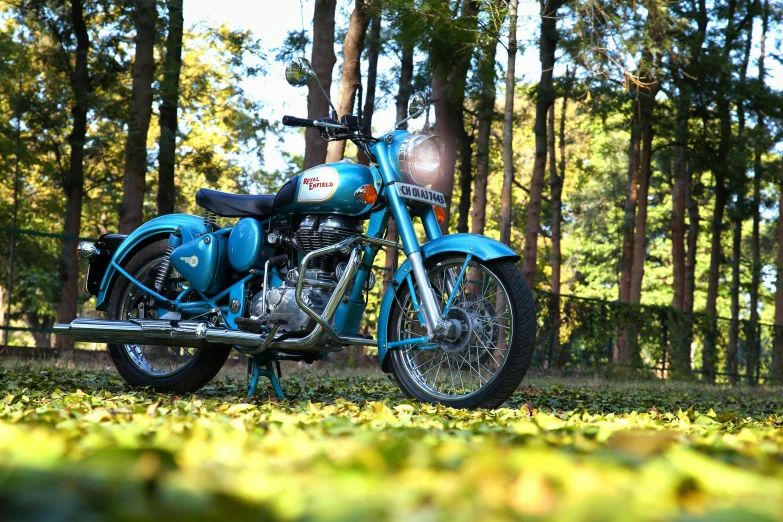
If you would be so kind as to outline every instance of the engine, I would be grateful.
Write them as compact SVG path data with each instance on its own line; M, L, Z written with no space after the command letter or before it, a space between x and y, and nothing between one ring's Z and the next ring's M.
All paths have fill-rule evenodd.
M265 308L263 292L256 293L251 302L250 309L251 318L261 320L264 325L270 328L275 324L280 324L279 333L287 333L294 336L307 335L316 324L296 303L296 285L300 276L298 268L297 253L303 255L318 249L332 245L363 232L361 220L342 216L326 215L307 215L297 224L288 228L274 229L267 237L267 242L289 251L289 266L280 268L285 277L282 285L268 288ZM314 258L306 270L305 279L320 282L316 285L304 285L301 298L313 309L319 312L323 310L347 261L347 256L339 253Z

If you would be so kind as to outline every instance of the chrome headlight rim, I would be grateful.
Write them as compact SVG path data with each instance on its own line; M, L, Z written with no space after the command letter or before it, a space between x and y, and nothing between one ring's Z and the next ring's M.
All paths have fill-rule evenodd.
M424 186L432 183L432 181L428 182L424 182L417 173L417 166L415 160L414 153L417 148L427 142L432 142L437 145L441 156L444 149L444 141L440 136L432 135L412 135L405 138L400 147L399 154L399 163L401 172L407 181L415 184ZM441 174L440 167L440 157L439 162L438 171L435 175L435 179Z

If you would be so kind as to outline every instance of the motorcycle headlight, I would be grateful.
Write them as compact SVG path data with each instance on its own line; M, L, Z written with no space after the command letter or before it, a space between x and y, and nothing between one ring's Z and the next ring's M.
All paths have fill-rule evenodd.
M399 160L401 171L407 181L414 184L424 186L432 184L440 173L440 163L443 146L442 138L435 136L412 135L406 138L401 146Z

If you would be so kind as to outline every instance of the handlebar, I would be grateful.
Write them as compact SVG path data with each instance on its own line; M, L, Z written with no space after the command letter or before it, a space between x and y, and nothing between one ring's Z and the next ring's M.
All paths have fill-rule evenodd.
M283 125L297 127L308 127L343 130L349 130L347 126L335 123L330 123L318 120L310 120L287 115L282 118Z
M287 116L283 116L282 121L283 125L287 126L300 127L314 127L315 121L286 115Z

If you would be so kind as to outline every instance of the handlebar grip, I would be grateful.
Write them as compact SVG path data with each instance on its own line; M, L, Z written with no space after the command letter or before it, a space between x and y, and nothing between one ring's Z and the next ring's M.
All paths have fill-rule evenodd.
M282 121L283 125L287 126L302 127L314 127L313 121L311 120L285 115L287 116L283 116Z

